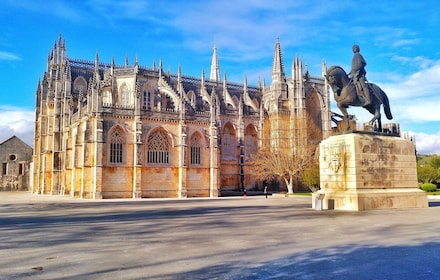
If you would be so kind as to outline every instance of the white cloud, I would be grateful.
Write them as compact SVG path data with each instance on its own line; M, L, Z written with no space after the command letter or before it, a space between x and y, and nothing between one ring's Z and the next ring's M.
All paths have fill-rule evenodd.
M26 143L31 146L33 146L34 130L34 125L35 111L17 107L10 106L0 105L0 143L7 139L15 135L21 139Z
M20 58L18 55L8 52L4 51L0 51L0 60L21 60L21 56Z
M420 154L436 154L440 155L440 131L435 134L417 133L413 133L411 134L415 135L417 152Z
M403 99L424 96L439 96L440 88L440 60L429 63L428 61L421 58L416 58L412 60L415 63L421 64L422 68L418 71L405 76L394 76L395 80L386 83L382 83L382 87L389 97L396 99Z
M420 39L399 39L401 40L396 40L396 41L392 43L392 47L402 47L410 45L418 45L416 44L420 43Z
M440 112L437 105L440 104L440 60L428 63L426 59L419 58L414 59L424 66L421 70L410 74L406 76L402 76L398 77L394 76L393 81L385 83L381 83L381 86L388 96L393 114L399 120L406 120L414 122L431 121L440 121Z

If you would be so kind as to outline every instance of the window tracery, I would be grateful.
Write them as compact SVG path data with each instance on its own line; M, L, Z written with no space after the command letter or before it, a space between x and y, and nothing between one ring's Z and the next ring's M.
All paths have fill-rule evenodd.
M149 91L144 91L143 96L143 109L147 110L151 110L151 105L152 101L151 92Z
M110 163L122 163L123 161L123 135L119 129L115 129L111 134L110 139Z
M201 140L199 136L197 135L193 135L192 139L191 137L190 148L190 163L196 165L202 164L201 163Z
M160 130L154 132L148 137L147 152L147 163L164 164L169 164L169 140L165 132Z

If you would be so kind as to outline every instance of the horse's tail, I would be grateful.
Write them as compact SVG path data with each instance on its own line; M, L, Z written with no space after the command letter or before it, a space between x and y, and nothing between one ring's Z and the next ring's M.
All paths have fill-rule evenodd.
M389 100L386 94L386 93L381 90L383 101L383 105L385 114L388 120L391 120L393 117L390 109Z

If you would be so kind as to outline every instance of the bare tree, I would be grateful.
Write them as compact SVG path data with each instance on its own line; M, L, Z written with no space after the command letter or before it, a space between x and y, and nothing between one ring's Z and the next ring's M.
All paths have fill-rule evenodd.
M264 179L269 180L276 179L284 181L287 187L288 193L294 193L294 186L298 184L304 171L317 163L317 146L322 137L321 131L314 121L307 115L303 117L294 116L287 112L279 112L277 115L267 116L263 125L263 134L262 145L252 159L255 167L256 175L259 179ZM265 138L270 137L270 139Z

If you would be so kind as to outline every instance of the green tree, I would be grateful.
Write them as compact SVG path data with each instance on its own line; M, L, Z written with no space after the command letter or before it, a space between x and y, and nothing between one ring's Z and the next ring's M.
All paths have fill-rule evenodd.
M418 163L417 166L418 181L421 183L436 183L440 182L440 156L434 156L429 159L427 163L425 164Z
M304 170L301 177L303 183L308 186L310 190L314 192L315 191L319 190L320 182L320 173L318 160L316 160L316 161Z
M435 168L438 169L440 169L440 156L434 156L432 157L431 157L429 161L429 165L430 165Z

